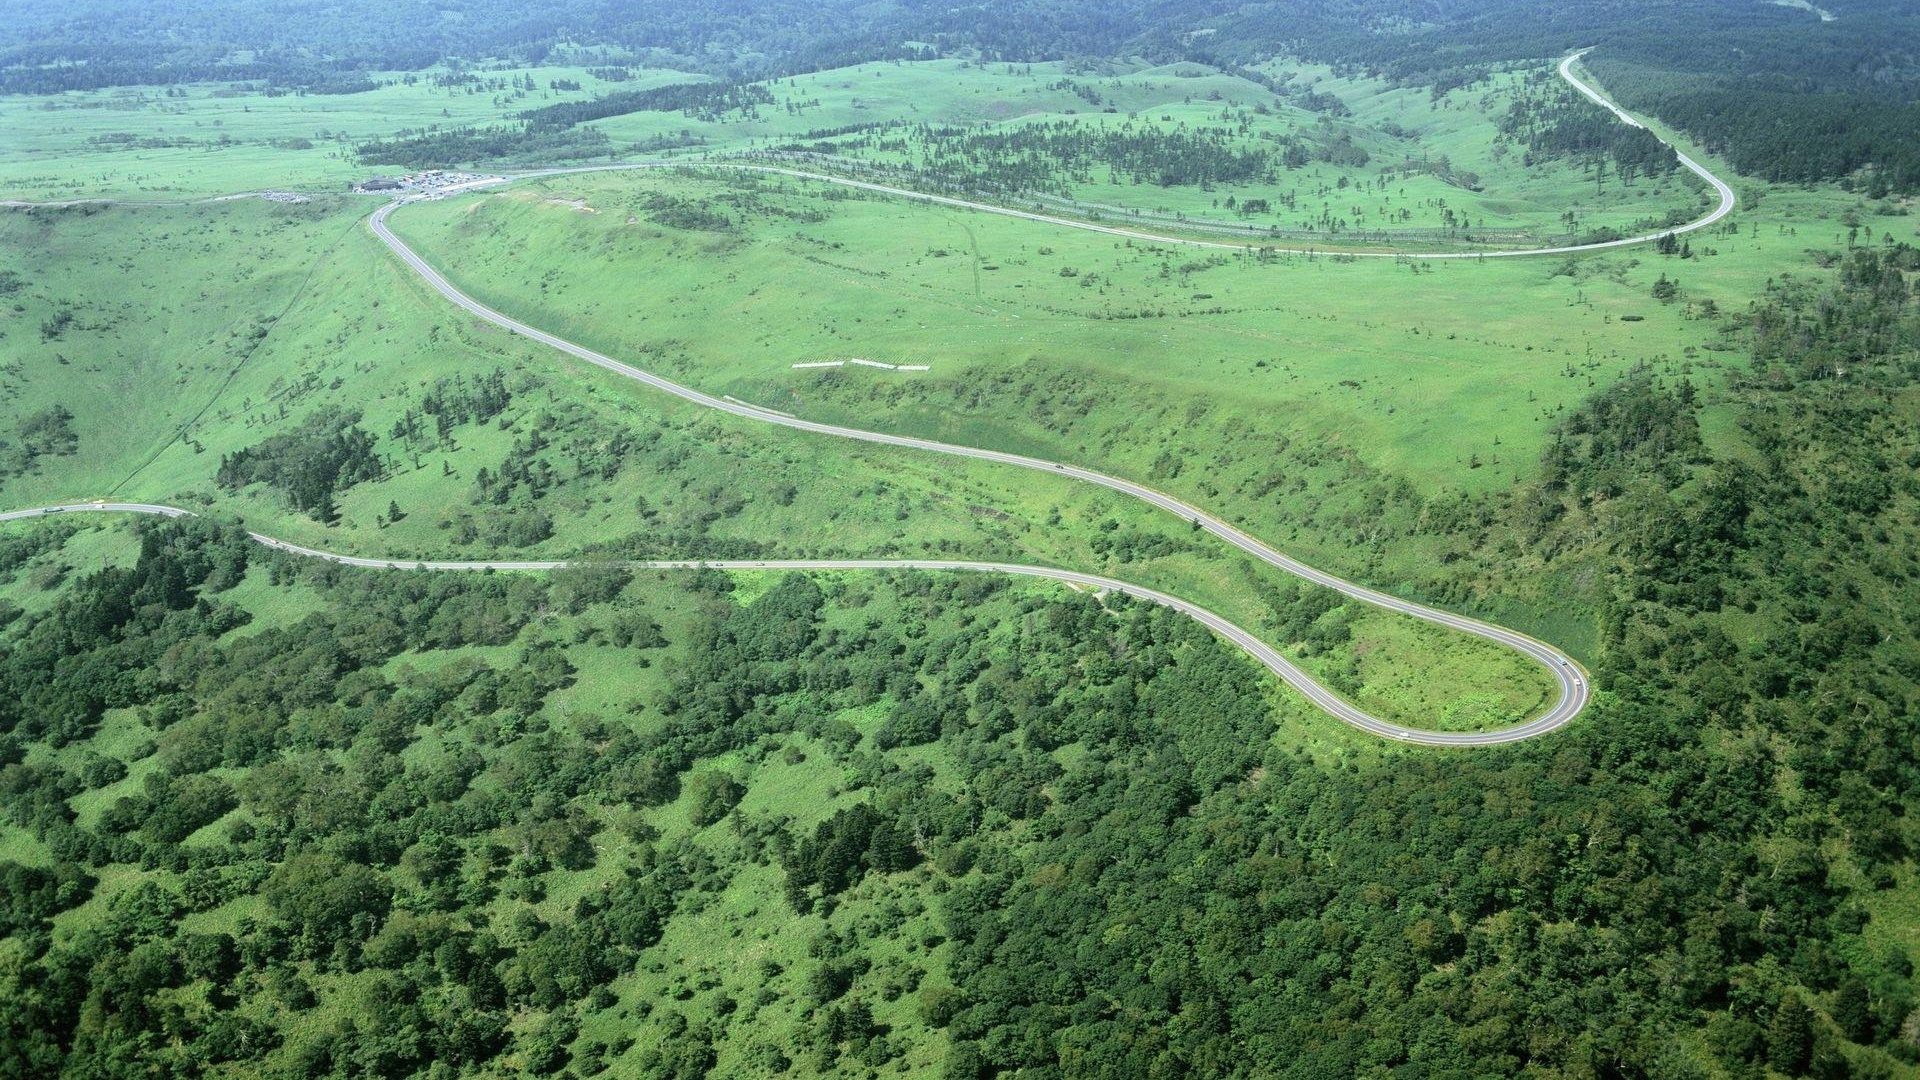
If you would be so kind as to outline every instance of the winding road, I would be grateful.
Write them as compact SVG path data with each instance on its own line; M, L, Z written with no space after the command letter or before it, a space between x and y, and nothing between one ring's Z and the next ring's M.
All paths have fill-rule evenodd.
M1559 685L1560 699L1545 714L1527 723L1502 730L1459 737L1427 732L1408 734L1406 729L1347 707L1341 710L1321 706L1341 719L1375 733L1444 745L1479 745L1514 741L1551 731L1567 723L1583 709L1589 697L1585 679L1569 657L1556 648L1515 631L1409 601L1343 579L1289 557L1233 525L1193 505L1142 484L1082 467L1025 455L813 421L701 392L532 326L489 307L466 294L392 232L386 220L404 201L385 204L368 219L373 232L436 292L479 319L655 389L705 407L746 419L806 432L912 450L931 452L1029 469L1105 487L1181 517L1272 567L1361 601L1499 643L1527 655L1549 670ZM1314 683L1316 700L1338 700L1332 692Z
M695 390L537 328L488 307L461 291L389 229L388 218L418 195L383 204L368 220L372 232L435 291L476 318L658 390L737 417L812 433L1035 470L1105 487L1183 518L1268 565L1361 602L1495 642L1528 656L1550 671L1560 691L1556 704L1534 720L1493 732L1451 733L1409 728L1374 717L1329 690L1265 642L1212 611L1170 594L1108 577L1046 567L959 560L667 560L628 562L625 566L654 569L825 570L910 569L1011 574L1050 579L1129 595L1183 612L1249 654L1331 716L1377 736L1430 746L1485 746L1516 742L1548 733L1572 721L1589 703L1591 692L1584 671L1559 649L1513 630L1388 595L1303 564L1227 522L1164 492L1089 469L1029 456L812 421ZM804 170L733 162L704 162L698 166L776 174L852 187L897 197L1157 243L1234 250L1258 246L1163 235L1042 214ZM1679 162L1707 182L1719 195L1719 206L1696 221L1642 236L1599 243L1519 250L1468 252L1330 252L1265 247L1283 253L1426 259L1468 259L1572 254L1636 245L1704 228L1724 218L1736 204L1731 187L1675 147ZM321 551L252 532L253 540L276 550L356 567L434 571L540 571L571 565L563 561L432 561L372 559ZM156 504L96 502L46 507L0 514L0 521L43 518L68 512L123 512L178 517L190 512ZM474 181L442 194L560 175L624 169L682 168L695 162L663 161L550 169ZM1588 49L1563 59L1558 73L1583 94L1635 127L1645 126L1575 76L1570 69Z
M1668 141L1661 139L1682 166L1708 184L1717 197L1717 206L1700 217L1680 225L1632 237L1590 243L1531 248L1464 251L1416 251L1286 247L1249 240L1221 241L1125 228L809 170L727 160L678 159L550 168L484 178L446 189L447 195L536 179L596 172L699 168L778 175L832 184L904 199L1159 244L1232 251L1258 250L1288 255L1434 260L1516 258L1587 253L1645 244L1703 229L1724 219L1736 207L1737 197L1731 186ZM1635 128L1651 130L1575 75L1571 68L1591 47L1569 55L1558 66L1558 74L1582 95L1610 111L1623 122Z
M1159 244L1234 251L1258 250L1288 255L1435 260L1514 258L1586 253L1639 245L1703 229L1725 218L1736 207L1737 196L1729 185L1666 139L1661 139L1682 165L1712 188L1719 201L1711 211L1687 223L1634 237L1550 247L1464 251L1421 251L1286 247L1249 240L1221 241L1125 228L797 168L735 161L682 158L546 168L477 179L440 190L441 195L469 192L535 179L596 172L699 168L778 175L853 188L887 196ZM0 200L0 209L46 209L97 206L161 207L211 204L239 199L299 195L287 192L253 191L170 202L93 198L45 202ZM1589 46L1565 57L1557 67L1558 74L1579 93L1631 127L1651 130L1572 72L1573 65L1594 48Z
M1447 733L1408 728L1379 720L1338 696L1258 637L1208 609L1167 593L1109 577L1048 567L984 561L921 559L836 559L774 560L634 560L611 564L633 569L678 570L705 568L728 570L810 571L910 570L993 573L1046 579L1130 596L1174 609L1190 617L1251 656L1325 712L1360 729L1391 739L1433 746L1484 746L1517 741L1560 725L1538 728L1536 723L1489 733ZM285 553L366 569L471 572L500 571L551 571L577 564L566 561L454 561L369 559L305 547L252 531L248 536L261 545ZM42 519L66 513L131 513L175 518L195 516L188 510L159 504L97 502L68 504L0 513L0 521ZM1576 674L1574 684L1584 690L1583 680Z

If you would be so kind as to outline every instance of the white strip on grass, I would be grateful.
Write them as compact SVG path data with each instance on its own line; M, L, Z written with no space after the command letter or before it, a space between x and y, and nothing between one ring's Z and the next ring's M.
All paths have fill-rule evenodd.
M847 360L796 363L789 365L793 369L812 369L837 368L848 364L893 371L930 371L930 365L898 365L859 358Z

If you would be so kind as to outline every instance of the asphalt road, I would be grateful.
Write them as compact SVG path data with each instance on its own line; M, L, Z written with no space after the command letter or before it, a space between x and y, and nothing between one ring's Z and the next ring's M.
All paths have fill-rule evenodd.
M1366 603L1489 640L1521 652L1547 668L1558 684L1559 698L1553 707L1529 722L1493 732L1454 734L1403 728L1367 714L1325 688L1262 641L1211 611L1171 595L1109 578L1056 569L1009 564L937 560L780 560L698 562L670 561L632 564L657 568L704 566L747 569L919 569L994 572L1049 578L1132 595L1185 612L1247 652L1334 717L1383 737L1434 746L1484 746L1518 741L1550 732L1568 723L1584 709L1591 696L1585 673L1562 651L1516 631L1401 599L1332 575L1287 556L1232 525L1174 497L1139 484L1082 467L1021 455L811 421L696 391L531 326L487 307L462 292L389 230L387 218L408 199L384 205L369 218L371 230L436 291L476 317L597 366L700 405L744 418L817 434L1022 467L1100 485L1176 514L1271 566ZM816 180L914 200L1157 243L1234 250L1251 246L1141 232L786 167L726 162L665 161L543 170L472 182L448 191L475 190L526 179L607 170L683 167L692 164ZM1731 187L1675 147L1679 162L1707 182L1719 196L1719 206L1702 218L1667 230L1609 242L1530 249L1475 252L1350 252L1359 257L1438 259L1489 258L1569 254L1637 245L1707 227L1728 215L1737 201ZM360 558L304 548L254 533L257 542L292 553L361 567L439 570L543 570L568 565L554 562L402 562ZM78 504L0 514L1 521L80 511L106 510L179 516L187 511L147 503ZM1557 71L1574 88L1633 127L1645 126L1573 74L1571 68L1590 48L1566 57ZM1294 254L1320 254L1312 249L1269 249Z
M1330 691L1264 641L1211 610L1164 592L1112 578L1062 569L1000 562L924 559L854 559L776 560L638 560L616 564L635 569L681 570L706 567L724 570L912 570L995 573L1046 579L1126 595L1162 605L1187 614L1255 659L1325 712L1360 729L1398 741L1433 746L1484 746L1524 739L1559 726L1538 728L1537 723L1491 733L1445 733L1406 728L1372 716ZM549 571L575 565L567 561L452 561L361 558L298 545L250 531L251 539L273 550L359 568L442 572ZM0 521L54 518L67 513L139 513L173 518L193 516L189 511L166 505L101 501L60 505L0 513ZM1584 692L1584 679L1575 674L1575 686Z
M1731 187L1678 148L1662 139L1683 166L1714 188L1720 202L1704 216L1672 228L1618 240L1537 248L1439 252L1279 247L1250 241L1213 241L1117 227L795 168L721 160L709 161L688 158L542 169L477 180L442 189L442 195L473 191L531 179L594 172L698 167L774 174L844 186L900 198L1160 244L1240 251L1255 247L1279 254L1434 260L1532 257L1582 253L1640 245L1705 228L1725 218L1736 206L1736 196ZM266 192L247 192L179 202L148 202L102 198L50 202L0 201L0 208L30 209L101 205L161 207L212 203L271 194ZM1559 75L1580 93L1635 129L1647 127L1572 73L1572 65L1594 48L1588 47L1565 58L1558 67Z
M1017 454L817 422L703 393L531 326L488 307L462 292L389 230L386 218L404 202L385 204L369 220L374 233L437 292L476 317L607 370L700 405L743 418L812 433L908 449L945 454L1035 470L1099 485L1135 498L1194 523L1250 555L1288 573L1362 601L1490 640L1522 652L1548 668L1560 685L1560 701L1539 718L1514 728L1462 738L1482 744L1512 741L1553 730L1571 720L1586 705L1586 682L1568 656L1549 645L1508 629L1400 599L1345 580L1288 557L1241 530L1195 506L1143 485L1082 467ZM1394 738L1401 729L1369 717L1361 726Z
M1343 702L1339 709L1327 704L1340 699L1316 683L1309 697L1334 716L1379 735L1443 745L1487 745L1515 741L1550 732L1575 718L1591 697L1586 677L1570 657L1552 646L1509 629L1398 598L1315 569L1276 550L1234 526L1190 504L1140 484L1081 467L1028 456L811 421L694 390L539 329L483 305L462 292L393 233L386 220L407 198L383 206L369 218L372 231L438 293L478 318L650 387L732 415L818 434L992 462L1061 475L1121 492L1184 518L1268 565L1361 601L1489 640L1521 652L1547 668L1558 684L1560 696L1555 705L1533 721L1498 731L1465 735L1412 732L1359 712ZM1161 236L778 166L716 163L718 167L814 179L910 199L1136 239L1210 248L1243 249L1249 245ZM1725 217L1735 205L1734 191L1725 183L1675 148L1680 162L1708 182L1721 197L1717 208L1696 221L1668 230L1604 243L1497 252L1357 253L1377 257L1410 258L1484 258L1567 254L1629 246L1706 227ZM676 167L686 162L660 162L547 170L469 183L462 189L473 190L524 179L617 169ZM1572 74L1572 66L1588 49L1563 59L1557 70L1576 89L1637 128L1644 126ZM1287 681L1298 686L1305 675L1294 668Z
M1253 248L1289 255L1340 255L1344 257L1434 260L1532 257L1584 253L1640 245L1706 228L1726 217L1736 207L1736 195L1730 186L1663 138L1681 165L1705 181L1718 194L1718 205L1706 214L1685 224L1633 237L1591 243L1524 249L1432 252L1282 247L1252 241L1214 241L1111 226L796 168L729 161L702 161L682 159L543 169L475 181L446 190L450 194L538 178L595 172L697 167L782 175L854 188L894 197L1154 243L1240 252ZM1573 74L1571 68L1591 47L1567 56L1558 67L1559 75L1579 92L1634 128L1647 127Z

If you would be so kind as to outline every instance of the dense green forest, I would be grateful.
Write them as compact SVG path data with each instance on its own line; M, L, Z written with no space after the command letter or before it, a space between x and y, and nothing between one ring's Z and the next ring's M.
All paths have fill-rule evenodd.
M773 104L773 96L762 86L718 83L695 83L664 86L649 90L616 92L588 102L567 103L530 110L522 115L532 128L568 127L584 122L643 111L676 112L704 119L715 119L734 112L750 115L756 106Z
M1656 176L1670 174L1679 166L1673 152L1648 130L1619 124L1617 117L1590 102L1558 80L1543 92L1519 95L1500 122L1501 132L1527 147L1526 162L1561 157L1596 159L1607 161L1624 184L1639 175Z
M115 0L26 0L0 30L0 92L33 93L123 85L235 80L314 93L348 93L370 88L373 73L422 70L451 57L539 62L566 57L632 62L749 80L874 60L969 54L1009 61L1138 55L1157 62L1192 59L1232 66L1292 55L1379 74L1404 84L1442 88L1470 84L1494 68L1561 55L1594 44L1596 70L1625 102L1683 127L1747 171L1793 181L1839 178L1867 167L1877 182L1905 192L1920 184L1920 25L1911 6L1896 0L1865 0L1830 20L1784 5L1706 0L1677 5L1648 0L1595 0L1545 9L1515 0L1443 6L1409 0L1335 0L1258 4L1004 0L952 10L917 4L724 0L699 4L613 4L598 0L566 0L534 10L499 0L471 0L429 16L395 10L374 18L343 18L318 0L265 7L252 0L131 4ZM710 93L672 89L606 105L572 104L538 114L537 124L570 123L634 108L736 108L738 103L645 104L644 96ZM566 139L532 149L578 150Z
M722 1056L754 1075L888 1066L917 1038L943 1038L946 1076L1697 1076L1876 1076L1920 1058L1913 968L1873 915L1912 856L1920 644L1907 617L1920 569L1914 249L1898 246L1847 252L1831 289L1784 280L1728 324L1754 356L1726 389L1744 449L1715 457L1699 437L1697 389L1644 376L1606 388L1566 418L1532 481L1426 520L1467 540L1460 573L1521 548L1605 575L1594 710L1556 738L1474 755L1386 754L1336 763L1272 743L1268 694L1258 670L1185 618L1121 599L1037 594L988 578L897 575L861 586L788 574L746 598L720 573L639 577L614 567L537 576L354 571L259 550L239 531L199 519L142 524L132 565L40 580L52 602L0 615L0 784L9 821L53 856L47 865L2 864L9 934L0 956L0 1075L384 1075L508 1068L532 1074L708 1076ZM770 1029L756 1000L693 987L655 1006L619 995L669 932L757 865L779 876L792 930L813 940L794 980L798 1017ZM808 824L741 803L745 789L716 758L804 761L824 752L853 798ZM661 659L664 679L618 715L553 716L542 704L577 678L566 640ZM841 903L889 882L932 904L924 948L896 954L900 931ZM450 426L483 418L511 394L496 377L442 384L432 397ZM257 630L235 587L260 579L311 597L312 613ZM246 458L272 471L354 443L335 418ZM0 573L56 556L76 527L36 525L5 537ZM703 839L665 836L639 812L680 801ZM130 720L151 735L129 756L94 749ZM579 874L602 883L555 914L542 900ZM139 872L144 882L89 905L101 882ZM48 921L84 905L87 919L54 937ZM119 793L83 818L73 808L104 787ZM625 1037L587 1036L612 1015ZM206 913L250 912L206 931ZM847 618L882 601L893 618Z
M761 86L711 82L670 85L642 91L620 91L590 101L562 103L524 111L515 124L422 131L356 145L355 152L361 161L412 168L446 167L475 162L518 162L539 163L608 157L615 149L602 130L579 125L595 120L641 112L675 112L707 120L752 119L759 105L771 103L773 97ZM630 150L649 152L696 144L694 140L666 138Z

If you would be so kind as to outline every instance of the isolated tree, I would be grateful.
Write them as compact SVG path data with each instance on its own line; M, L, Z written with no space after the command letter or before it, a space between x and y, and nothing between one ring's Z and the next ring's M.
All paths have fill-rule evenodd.
M1800 1000L1797 994L1789 993L1781 1000L1767 1029L1767 1061L1771 1067L1790 1076L1802 1076L1811 1060L1815 1036L1812 1011Z
M1873 1042L1874 1017L1869 989L1860 977L1850 972L1841 979L1835 994L1832 1017L1849 1040L1864 1044Z
M710 771L694 775L688 783L689 797L689 818L695 826L704 827L720 820L736 805L745 792L744 786L731 776L722 772Z

